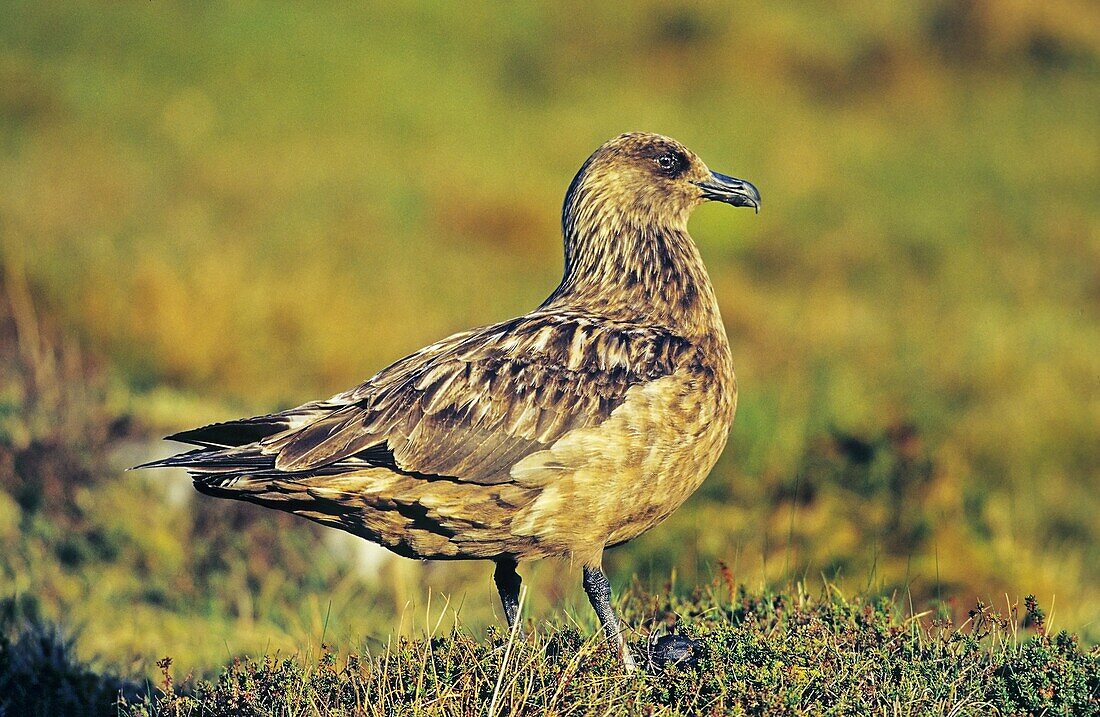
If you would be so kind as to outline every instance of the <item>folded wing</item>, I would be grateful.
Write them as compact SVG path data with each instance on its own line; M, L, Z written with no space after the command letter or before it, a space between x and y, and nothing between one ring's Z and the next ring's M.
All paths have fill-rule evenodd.
M545 448L570 431L603 423L623 400L629 387L673 373L684 357L688 343L663 329L627 327L580 314L535 314L451 337L393 364L353 391L281 414L202 428L175 436L204 447L160 465L183 465L195 472L270 471L275 475L337 472L367 465L385 467L402 474L484 484L507 482L510 468L526 455ZM226 442L250 438L250 444L224 449Z

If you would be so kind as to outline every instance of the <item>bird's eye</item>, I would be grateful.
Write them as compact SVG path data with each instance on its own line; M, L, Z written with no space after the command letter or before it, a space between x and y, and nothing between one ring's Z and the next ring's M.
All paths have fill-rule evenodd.
M676 168L678 164L677 159L671 155L667 154L657 157L655 161L660 168L665 171L670 171Z

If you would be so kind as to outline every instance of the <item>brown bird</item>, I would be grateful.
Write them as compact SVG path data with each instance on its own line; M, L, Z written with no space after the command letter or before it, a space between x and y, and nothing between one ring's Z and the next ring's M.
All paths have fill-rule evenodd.
M692 208L709 199L759 209L760 195L752 183L713 172L680 142L655 134L630 132L606 142L586 160L567 190L563 211L565 265L562 283L536 310L517 318L450 336L390 365L354 389L283 412L210 425L168 437L199 448L140 467L186 467L200 492L285 510L373 541L402 556L424 559L484 559L496 562L494 577L510 628L518 621L519 561L553 557L581 562L584 588L606 633L630 668L634 664L610 601L610 584L601 567L603 550L631 540L665 519L696 490L723 451L736 407L736 385L729 346L712 286L686 224Z

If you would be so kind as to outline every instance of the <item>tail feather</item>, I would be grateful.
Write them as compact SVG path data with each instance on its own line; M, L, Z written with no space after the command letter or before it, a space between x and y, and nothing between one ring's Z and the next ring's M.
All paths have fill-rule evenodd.
M287 411L211 424L179 432L167 437L169 439L206 448L236 448L248 446L276 436L281 433L296 430L310 424L347 405L346 402L330 399L307 403Z
M215 471L216 472L273 469L275 464L275 456L265 454L254 448L249 449L231 448L198 448L184 453L149 462L135 467L135 469L178 467L205 472Z
M257 478L274 478L305 475L336 475L368 466L379 466L372 453L368 452L325 466L307 471L287 471L276 468L275 455L262 452L256 447L242 448L199 448L176 455L135 466L132 470L155 468L184 468L196 479L203 476L222 474L248 475Z
M262 439L285 430L290 426L289 422L285 417L278 415L268 415L254 418L217 423L176 433L166 437L166 439L209 448L219 448L238 447L258 442Z

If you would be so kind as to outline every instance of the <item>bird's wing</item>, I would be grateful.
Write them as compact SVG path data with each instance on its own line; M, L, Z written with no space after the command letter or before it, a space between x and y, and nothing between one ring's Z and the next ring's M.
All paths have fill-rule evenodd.
M333 411L342 408L347 404L330 400L309 403L284 412L245 418L211 424L169 435L166 439L194 445L206 449L227 449L254 444L266 438L305 426L328 415Z
M413 476L444 476L454 480L488 484L508 481L508 469L524 456L549 445L571 430L595 425L607 419L630 387L674 372L690 348L689 342L662 329L615 324L582 315L538 313L442 341L382 371L361 387L341 396L350 403L303 427L271 436L260 444L265 455L275 455L275 468L285 472L313 471L347 459L363 460Z

